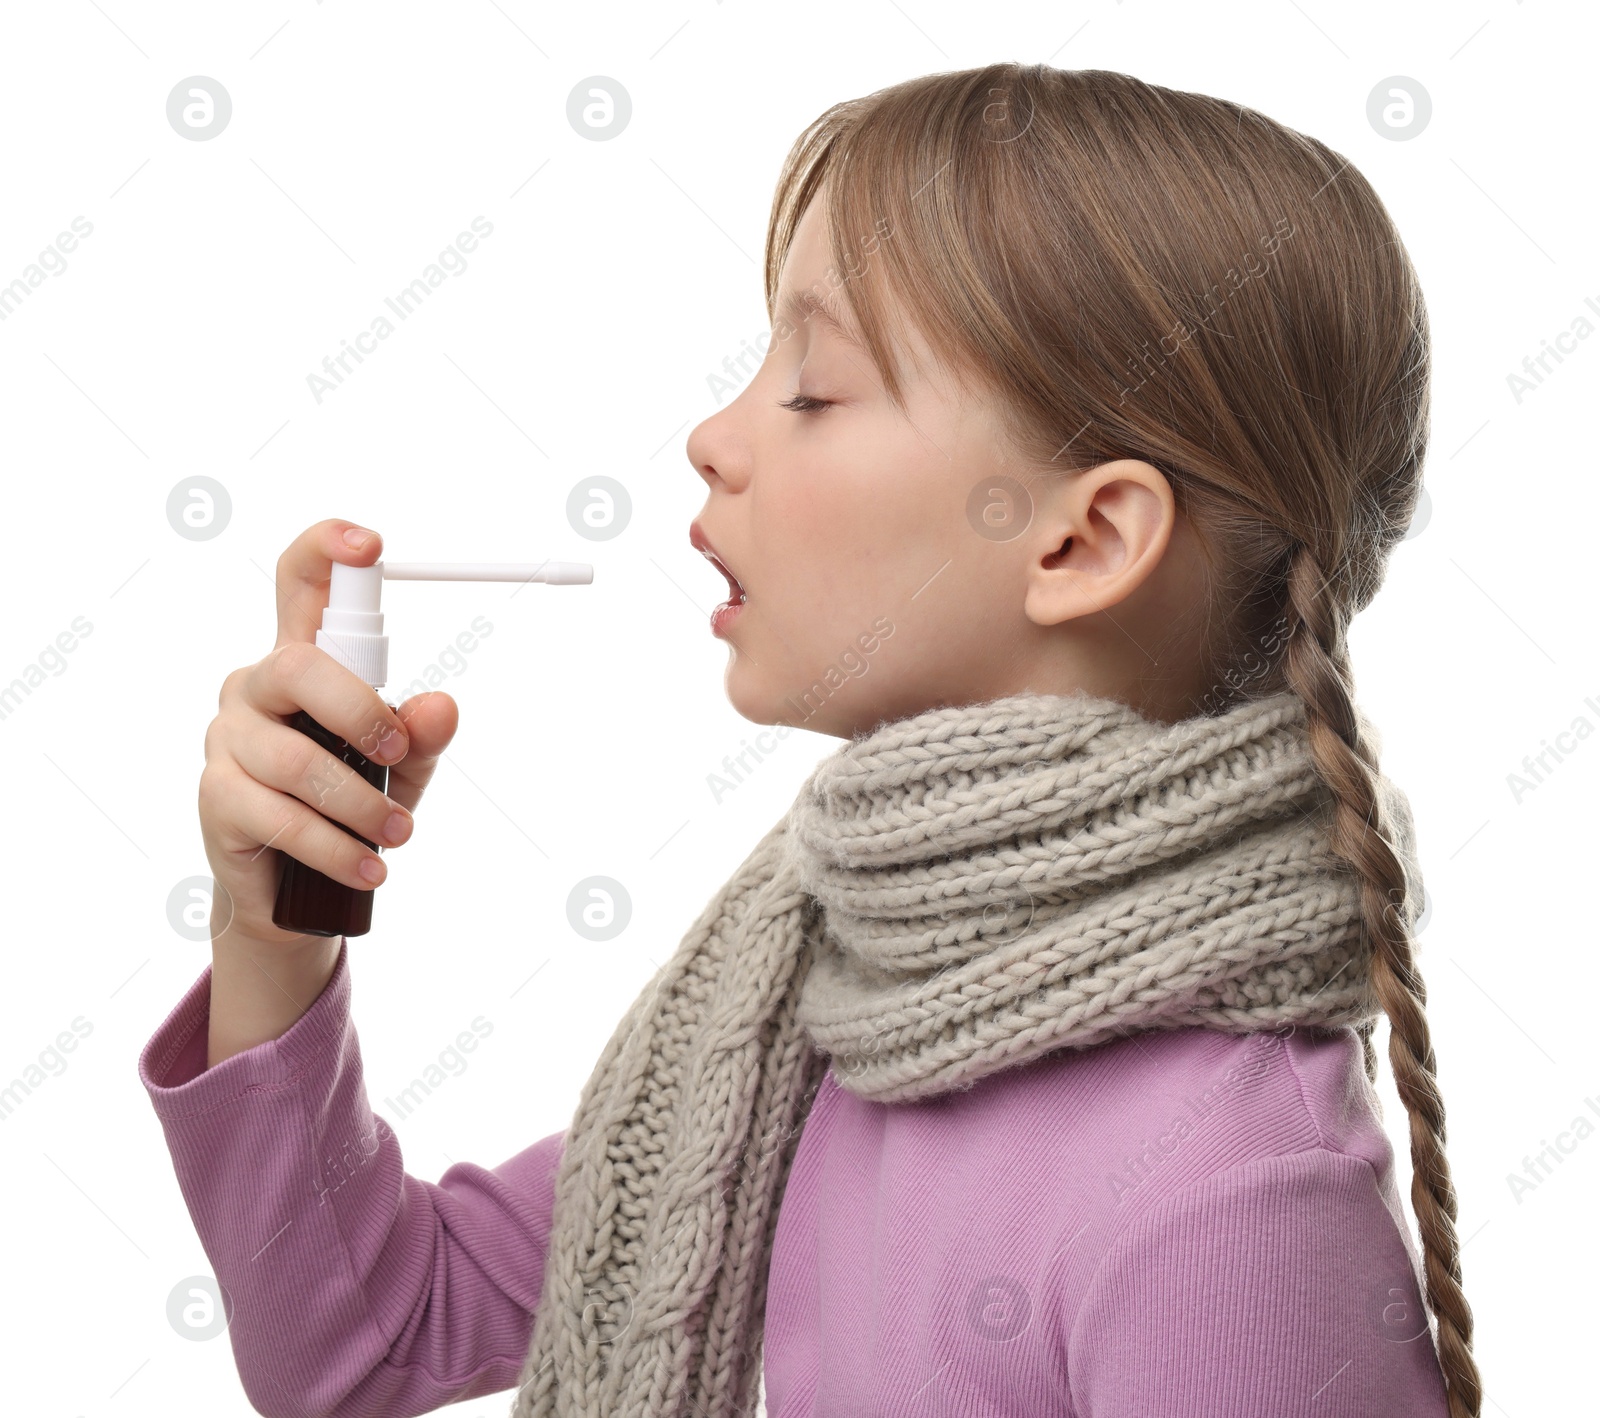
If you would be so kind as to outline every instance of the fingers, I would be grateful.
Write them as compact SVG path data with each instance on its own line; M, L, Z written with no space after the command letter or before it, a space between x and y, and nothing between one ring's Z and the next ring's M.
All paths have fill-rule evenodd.
M281 851L334 880L365 891L381 883L388 872L380 855L303 803L257 781L244 771L208 767L200 779L201 818L213 825L218 845L243 866L255 861L270 848ZM362 865L375 862L374 877L363 875Z
M237 679L230 676L223 689L224 705L231 694L238 694L249 711L286 718L302 708L319 724L345 740L371 761L392 764L409 751L408 734L399 716L381 698L376 690L318 646L290 640L276 648Z
M410 812L303 733L284 725L270 724L235 748L234 761L253 782L293 797L316 812L348 826L362 837L381 846L397 846L409 839L414 826Z
M405 757L391 767L388 786L390 796L408 810L414 812L445 750L455 734L459 720L458 706L449 694L441 691L431 691L410 698L399 705L400 719L409 735L410 745Z
M336 561L353 566L371 566L378 560L382 549L381 535L343 519L327 519L308 528L283 552L277 564L274 578L277 595L277 647L290 642L313 642L328 600L332 563ZM359 546L351 546L345 534L365 537Z

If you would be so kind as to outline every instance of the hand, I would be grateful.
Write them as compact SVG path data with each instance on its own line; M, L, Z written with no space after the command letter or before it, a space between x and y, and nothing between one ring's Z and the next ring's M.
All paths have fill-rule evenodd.
M383 857L326 819L332 819L382 846L396 846L410 839L414 811L458 725L458 707L450 694L434 691L414 696L392 711L376 690L313 642L328 600L332 562L370 567L381 555L381 536L370 532L357 548L346 543L346 531L365 532L344 520L330 519L307 528L283 553L276 568L278 634L275 648L258 662L232 671L221 685L218 714L207 728L198 797L204 847L216 883L211 922L213 939L284 950L305 944L309 937L277 928L272 921L282 852L357 890L373 889L387 875ZM300 709L374 761L390 764L387 796L287 722ZM376 882L361 874L366 862L377 863Z

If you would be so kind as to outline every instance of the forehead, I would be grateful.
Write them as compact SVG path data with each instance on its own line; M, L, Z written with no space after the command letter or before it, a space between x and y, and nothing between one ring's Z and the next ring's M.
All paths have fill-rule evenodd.
M820 192L801 216L783 264L779 290L779 314L798 325L814 314L835 332L860 348L845 301L837 292L843 281L832 260L825 217L825 196Z
M779 314L793 323L801 324L814 314L841 337L859 349L864 349L862 342L850 326L849 320L840 307L836 299L831 299L812 287L790 287L780 297Z
M858 265L853 272L842 275L832 257L826 221L825 193L819 192L800 218L782 265L775 315L797 327L805 324L810 316L841 339L851 350L870 365L871 357L855 323L845 290L847 280L861 280L866 264ZM890 287L880 279L876 286L882 314L890 323L883 333L897 377L907 390L926 381L945 386L944 365ZM868 255L863 262L877 259Z

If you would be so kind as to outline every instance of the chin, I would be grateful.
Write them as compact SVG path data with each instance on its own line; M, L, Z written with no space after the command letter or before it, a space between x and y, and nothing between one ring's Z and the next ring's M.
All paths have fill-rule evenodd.
M759 669L740 654L735 646L725 670L723 684L725 696L736 712L751 723L769 725L785 720L792 723L794 716L792 712L785 715L779 694L772 693L771 687L761 682Z
M730 660L724 676L724 693L731 707L743 718L752 724L779 727L781 732L799 728L822 734L838 734L830 722L829 704L819 711L796 695L786 693L781 685L775 685L751 662L741 659L736 653Z

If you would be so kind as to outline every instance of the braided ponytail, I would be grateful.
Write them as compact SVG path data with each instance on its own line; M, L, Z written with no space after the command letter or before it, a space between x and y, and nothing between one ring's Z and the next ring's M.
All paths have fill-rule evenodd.
M1404 911L1405 881L1378 790L1376 760L1354 707L1343 608L1309 547L1295 551L1288 574L1287 597L1293 630L1285 650L1285 680L1306 704L1313 760L1336 800L1330 845L1360 874L1374 988L1391 1024L1389 1054L1397 1088L1409 1116L1413 1173L1411 1195L1422 1241L1427 1296L1438 1322L1436 1345L1447 1384L1451 1418L1480 1418L1481 1379L1470 1349L1474 1316L1462 1290L1456 1198L1445 1153L1445 1114L1425 1012L1426 988L1416 967ZM1369 1026L1364 1026L1363 1042L1369 1080L1376 1080L1376 1060Z

